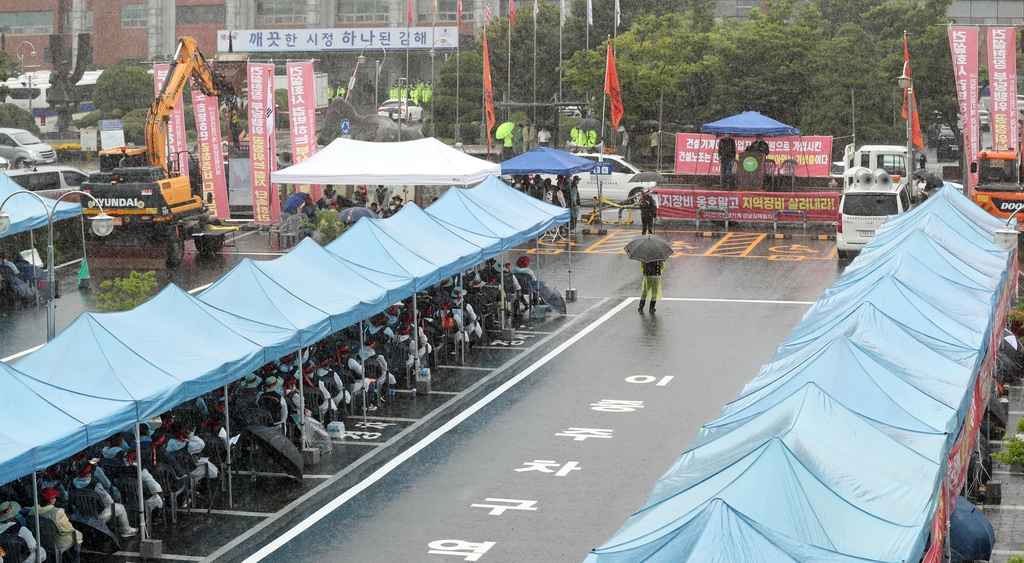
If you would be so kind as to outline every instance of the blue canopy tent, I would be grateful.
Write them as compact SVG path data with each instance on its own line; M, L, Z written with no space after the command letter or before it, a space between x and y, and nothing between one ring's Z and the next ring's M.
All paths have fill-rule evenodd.
M465 191L465 195L471 200L487 211L490 215L520 231L520 236L528 240L539 237L552 228L569 222L569 210L540 201L509 186L494 176L489 176L474 188Z
M493 233L475 231L466 229L457 223L451 223L445 222L413 204L405 206L394 218L400 218L401 225L417 232L430 233L423 238L439 233L436 228L440 227L455 237L455 241L461 240L466 242L480 250L480 259L484 260L500 253L503 249L503 242L502 237ZM434 242L441 244L446 244L447 235L441 233L444 238ZM453 188L448 192L460 192L459 188Z
M437 272L439 265L425 259L406 247L403 240L397 240L381 227L381 223L388 220L364 218L357 222L337 239L326 246L326 250L348 263L360 266L368 270L399 278L409 279L410 285L410 293L429 287L439 281L442 277Z
M506 175L537 174L575 174L592 170L598 165L595 161L580 157L565 151L547 147L539 147L501 163L501 174Z
M997 218L986 212L950 184L946 184L939 190L909 212L889 217L876 234L876 236L890 229L895 229L908 222L915 222L918 216L927 213L940 213L943 220L953 224L947 217L954 217L959 221L963 221L989 240L993 239L993 232L1006 222Z
M746 111L739 114L710 123L702 125L701 132L710 133L717 136L726 133L742 136L753 136L759 134L766 136L798 136L802 135L800 130L765 116L756 111Z
M448 277L468 269L484 260L484 250L475 242L482 242L497 248L497 242L492 239L485 241L477 235L474 243L445 228L415 204L411 203L404 206L393 216L379 223L380 228L396 240L401 240L407 248L437 266L436 274L441 278Z
M42 198L46 208L44 209L35 197L23 195L11 197L3 205L2 211L11 216L11 228L0 236L1 237L48 226L47 212L52 212L54 221L80 216L82 212L80 203L58 202L52 199ZM28 192L6 175L0 172L0 203L16 192Z
M471 199L468 195L468 190L454 189L449 189L445 194L423 211L445 226L453 226L486 237L495 237L501 240L501 251L516 247L529 239L521 235L519 230L492 214L486 209Z

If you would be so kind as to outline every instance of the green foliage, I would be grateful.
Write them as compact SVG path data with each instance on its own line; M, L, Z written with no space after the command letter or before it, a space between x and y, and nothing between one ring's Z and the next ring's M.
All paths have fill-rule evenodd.
M336 239L347 230L347 226L339 220L340 211L331 209L323 209L316 212L317 223L301 221L304 228L316 231L316 239L322 245L326 245Z
M93 95L96 109L106 112L117 109L125 113L142 108L149 109L155 99L154 92L153 79L144 66L117 64L104 71L97 80Z
M286 130L290 127L289 114L289 107L288 91L285 89L277 89L275 92L275 103L277 113L275 119L275 126L278 131Z
M39 130L32 116L28 111L18 107L14 104L6 104L0 104L0 127L7 127L27 130L37 135L39 134Z
M147 301L152 297L151 292L157 285L155 270L142 273L133 270L127 278L116 278L102 282L98 292L94 297L97 309L104 312L113 312L130 310Z
M992 458L1002 463L1009 465L1016 465L1024 467L1024 441L1014 436L1009 439L1006 443L1004 449L998 452L991 454Z
M1008 560L1007 563L1024 563L1024 556L1018 555L1011 555Z
M443 63L439 71L440 80L436 83L433 95L435 127L435 135L440 138L451 138L458 142L469 144L476 144L480 142L480 123L483 114L482 105L482 56L478 53L464 51L457 57L453 56ZM455 138L454 128L456 120L456 91L458 91L458 108L460 128L460 138Z
M1016 431L1019 434L1024 434L1024 418L1023 418L1019 420L1017 424Z

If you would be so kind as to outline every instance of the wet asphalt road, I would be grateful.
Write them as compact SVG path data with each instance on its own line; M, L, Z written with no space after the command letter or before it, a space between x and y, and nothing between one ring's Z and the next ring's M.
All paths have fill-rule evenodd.
M155 527L166 559L197 561L460 561L477 554L480 561L582 561L590 549L602 544L643 503L656 480L685 448L697 431L737 394L839 272L834 243L791 230L792 238L771 238L768 231L731 232L712 237L696 236L690 224L671 225L664 233L678 252L668 263L663 285L665 297L655 316L636 314L640 267L618 252L639 230L611 225L607 235L583 236L572 254L572 283L580 298L569 306L569 316L530 321L511 343L492 338L469 354L465 368L449 357L434 371L433 394L415 396L401 391L365 422L349 418L347 437L299 482L276 475L273 467L235 459L233 507L221 492L213 502L214 512L192 511ZM217 262L196 264L190 254L180 271L159 273L161 285L173 281L189 290L212 282L243 257L272 257L265 233L245 236ZM42 343L46 308L15 310L13 327L0 320L5 355ZM568 255L562 242L505 253L506 262L528 252L539 277L562 289L568 286ZM72 290L58 303L58 330L89 303L86 293ZM116 556L86 553L83 562L138 561L138 540L131 539ZM92 284L124 272L93 270ZM480 553L442 554L468 545ZM63 277L73 285L76 266L64 269ZM549 471L515 471L539 464ZM579 437L590 429L608 437ZM38 322L39 331L17 329ZM249 469L255 465L260 473L252 480Z

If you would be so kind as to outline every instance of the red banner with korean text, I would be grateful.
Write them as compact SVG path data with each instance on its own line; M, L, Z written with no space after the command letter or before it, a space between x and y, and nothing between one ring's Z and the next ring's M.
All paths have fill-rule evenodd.
M253 201L254 220L258 224L270 224L276 222L280 213L280 203L276 184L271 184L271 174L276 168L274 104L274 66L270 64L248 64L248 109L250 148L250 167Z
M176 167L184 176L188 176L189 172L185 131L185 122L182 95L179 93L174 105L166 131L166 157L169 168ZM159 96L169 71L169 64L155 64L154 69L154 86L155 96Z
M694 220L701 209L701 219L722 220L726 218L725 213L710 208L727 209L729 221L774 221L777 213L780 220L803 220L804 214L810 222L836 222L840 195L836 192L729 192L706 190L679 190L654 188L659 203L658 216Z
M314 78L312 62L287 63L288 92L289 96L289 114L291 130L291 143L293 159L293 164L297 164L311 157L316 151L316 135ZM319 201L321 197L321 187L317 184L305 184L297 186L297 190L311 194L314 201Z
M987 32L989 67L990 108L992 142L995 150L1019 149L1019 140L1016 77L1016 28L988 27Z
M202 182L203 198L207 205L212 216L218 219L229 219L230 215L221 134L218 97L205 95L193 84L191 95L198 138L197 146L200 178Z
M829 136L787 136L766 138L771 153L766 157L778 165L791 158L798 163L796 176L826 177L830 175L832 147L833 138ZM675 173L709 175L718 176L720 172L720 165L717 154L718 138L710 134L676 133ZM734 137L737 147L737 153L741 152L754 141L753 137Z
M960 114L963 118L964 154L968 163L976 162L979 154L980 124L977 90L978 82L978 29L973 27L956 27L950 26L948 32L954 71L955 83L960 109ZM967 187L967 196L973 196L973 189L977 184L978 172L969 172Z

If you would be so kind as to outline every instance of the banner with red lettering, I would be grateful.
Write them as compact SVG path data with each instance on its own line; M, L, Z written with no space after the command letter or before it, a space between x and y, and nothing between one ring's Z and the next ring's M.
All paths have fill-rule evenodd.
M980 126L977 90L978 84L978 29L973 27L952 27L948 29L957 94L960 107L960 114L963 118L964 154L968 163L977 162L979 150ZM978 173L969 171L966 186L968 196L973 196L973 188L977 185Z
M837 220L840 195L836 192L729 192L706 190L680 190L653 188L658 198L658 216L672 218L697 219L697 212L701 210L701 219L724 220L727 214L720 210L727 210L729 221L773 221L777 216L780 221L806 220L813 222L833 222Z
M316 133L314 83L312 62L287 63L287 70L289 102L289 114L291 130L291 145L294 165L307 159L315 153L317 140ZM320 185L304 184L297 186L297 190L311 194L314 201L319 201L321 197Z
M253 200L254 221L258 224L270 224L276 222L280 213L280 202L277 190L277 185L270 182L271 173L276 169L274 102L274 65L262 63L248 65L248 109L250 148L250 166Z
M177 167L183 176L188 176L189 172L185 131L185 122L182 95L179 93L174 104L166 132L166 155L169 168ZM169 64L155 64L154 69L154 86L155 96L159 96L169 71Z
M219 117L219 102L217 96L205 96L194 83L191 92L198 140L197 146L200 178L202 182L203 198L212 216L218 219L229 219L230 217L220 124ZM209 197L212 193L212 203Z
M766 138L770 151L767 160L773 161L778 165L789 158L798 162L797 176L826 177L830 175L832 147L833 138L829 136L787 136ZM717 154L718 138L710 134L676 133L676 156L675 173L710 175L718 176L720 172L720 165ZM737 153L741 152L754 141L753 137L734 137L737 147Z
M1016 76L1016 29L989 27L987 33L989 72L991 131L994 150L1020 149L1019 142Z

